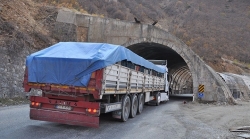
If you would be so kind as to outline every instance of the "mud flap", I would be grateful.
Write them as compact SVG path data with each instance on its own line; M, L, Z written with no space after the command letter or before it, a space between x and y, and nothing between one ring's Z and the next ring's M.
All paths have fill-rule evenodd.
M121 110L117 110L119 111L113 111L112 113L112 117L117 119L121 119L121 112L122 114Z

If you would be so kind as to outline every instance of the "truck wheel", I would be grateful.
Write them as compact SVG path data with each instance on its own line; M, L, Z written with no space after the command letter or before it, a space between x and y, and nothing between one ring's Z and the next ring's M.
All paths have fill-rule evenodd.
M130 118L134 118L136 116L138 107L138 99L136 94L134 94L131 99L131 105L130 114Z
M131 104L129 96L125 95L124 97L123 95L122 102L122 108L121 119L123 122L127 121L130 113L130 110Z
M141 114L144 106L144 95L142 93L138 95L138 108L137 113L140 114Z
M161 101L161 97L160 93L157 93L156 96L156 106L159 106Z

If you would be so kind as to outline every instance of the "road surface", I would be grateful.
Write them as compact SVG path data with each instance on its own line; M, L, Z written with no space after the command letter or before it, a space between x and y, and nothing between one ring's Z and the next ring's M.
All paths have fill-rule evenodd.
M93 128L67 125L55 123L41 121L29 120L29 106L27 105L12 106L6 107L0 107L0 138L3 139L50 139L109 139L180 139L184 139L211 138L224 138L226 133L222 130L214 128L204 123L200 120L194 118L190 115L186 114L181 108L183 101L170 101L164 105L164 103L159 106L147 106L146 104L142 113L134 118L130 119L126 122L121 122L117 120L112 118L110 114L101 115L100 124L100 128Z

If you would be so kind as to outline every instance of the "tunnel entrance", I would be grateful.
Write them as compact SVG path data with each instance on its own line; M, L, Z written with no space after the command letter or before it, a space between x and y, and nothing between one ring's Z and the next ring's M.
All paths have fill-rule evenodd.
M127 48L144 58L150 60L167 60L168 74L170 97L172 96L177 97L193 97L193 81L191 73L189 68L182 57L176 52L172 49L167 46L161 44L149 42L142 42L144 43L139 43L128 46Z
M208 65L191 49L181 40L171 34L171 33L151 25L145 24L141 24L106 18L102 18L81 14L75 13L75 12L62 9L58 11L56 22L71 28L72 23L76 26L72 30L77 34L73 35L75 41L76 40L82 42L99 42L120 45L128 48L146 59L162 60L163 59L168 60L169 80L171 83L172 91L172 95L183 95L192 96L189 94L194 94L192 99L207 102L212 102L216 101L221 102L228 102L234 104L235 102L230 90L226 84L212 68ZM203 95L201 97L198 89L200 85L204 86L204 90L201 91Z

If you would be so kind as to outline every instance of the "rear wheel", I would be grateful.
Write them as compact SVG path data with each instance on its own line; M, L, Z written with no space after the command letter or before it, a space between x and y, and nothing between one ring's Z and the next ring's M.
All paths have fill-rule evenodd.
M124 97L123 95L122 102L122 108L121 119L123 122L127 121L129 116L131 104L129 96L125 95Z
M139 94L138 97L138 108L137 113L140 114L141 114L144 106L144 95L143 94Z
M157 93L156 96L156 106L159 106L161 101L161 97L160 93Z
M131 106L130 113L130 117L133 118L136 116L138 107L138 101L137 96L138 95L134 94L131 99Z

